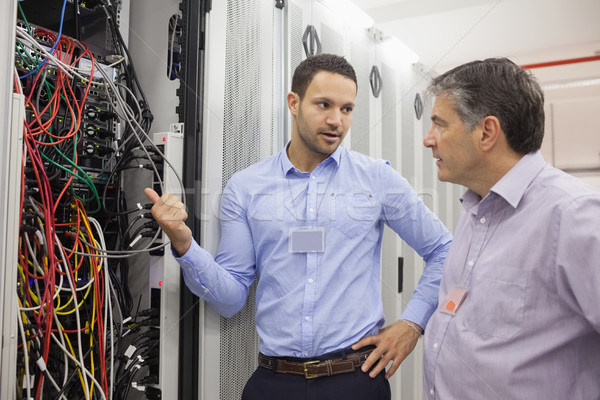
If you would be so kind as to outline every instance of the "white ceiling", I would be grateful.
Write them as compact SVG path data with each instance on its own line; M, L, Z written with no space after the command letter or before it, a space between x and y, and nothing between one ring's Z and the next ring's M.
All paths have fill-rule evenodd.
M476 59L501 56L508 57L520 65L590 56L600 54L600 0L350 0L373 18L376 26L386 35L395 36L415 52L426 69L441 72L459 64Z

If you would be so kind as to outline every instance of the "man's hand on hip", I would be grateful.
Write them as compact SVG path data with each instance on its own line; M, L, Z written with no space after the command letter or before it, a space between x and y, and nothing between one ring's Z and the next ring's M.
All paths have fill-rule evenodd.
M366 372L373 366L375 366L370 373L370 377L374 378L391 362L393 363L386 374L386 378L393 376L402 362L413 350L420 336L417 331L405 322L400 320L393 324L381 329L377 335L365 337L351 347L356 350L369 345L375 345L376 347L362 366L362 370ZM412 324L419 329L422 330L417 324Z

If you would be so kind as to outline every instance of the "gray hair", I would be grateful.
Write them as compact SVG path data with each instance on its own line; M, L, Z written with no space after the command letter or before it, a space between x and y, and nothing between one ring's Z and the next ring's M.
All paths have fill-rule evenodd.
M455 110L468 131L472 131L487 115L497 117L506 136L509 146L516 152L522 155L540 150L544 134L544 95L537 80L530 71L522 69L507 58L492 58L481 61L475 61L461 65L433 79L426 90L432 96L448 95L452 101Z

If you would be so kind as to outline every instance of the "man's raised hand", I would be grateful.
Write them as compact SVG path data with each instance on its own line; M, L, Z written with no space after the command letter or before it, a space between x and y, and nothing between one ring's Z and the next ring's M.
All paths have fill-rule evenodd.
M184 254L190 249L192 238L192 234L191 229L184 223L188 216L183 203L175 196L167 192L160 197L152 188L145 188L144 192L154 205L152 206L151 212L155 220L169 238L174 249L180 256Z

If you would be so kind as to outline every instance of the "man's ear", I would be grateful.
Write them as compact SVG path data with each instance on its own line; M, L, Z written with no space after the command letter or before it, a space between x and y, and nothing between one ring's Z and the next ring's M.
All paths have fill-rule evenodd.
M300 99L298 95L294 92L289 92L287 95L287 101L290 112L295 118L297 115L298 108L300 104Z
M497 117L493 116L487 116L482 119L481 126L482 132L480 138L480 146L482 151L489 151L495 147L500 139L505 135L502 129L499 121Z

